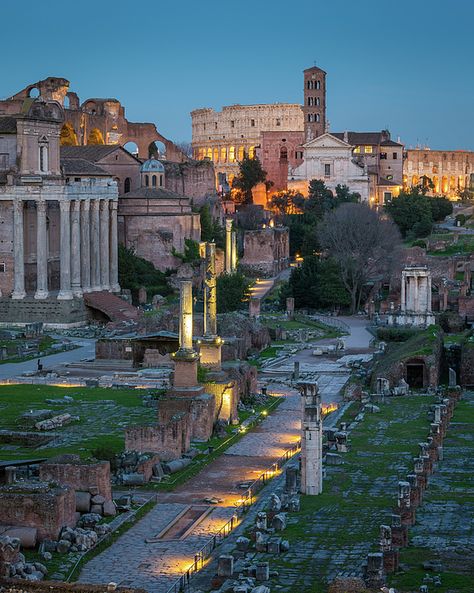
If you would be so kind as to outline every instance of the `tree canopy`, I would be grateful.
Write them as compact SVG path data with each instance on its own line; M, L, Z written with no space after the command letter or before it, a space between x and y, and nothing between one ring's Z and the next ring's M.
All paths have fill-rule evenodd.
M260 160L257 157L251 158L244 154L244 158L239 163L239 171L233 181L232 186L235 191L236 189L235 195L236 201L242 204L253 204L252 190L255 186L266 181L267 172L263 170Z
M360 307L364 288L368 281L388 270L396 257L396 252L400 242L398 229L391 219L383 216L364 204L347 203L334 210L328 211L318 229L319 239L322 246L331 257L338 265L342 282L350 295L351 301L351 313L357 312Z
M222 274L217 277L217 307L218 313L223 313L235 311L244 308L244 299L248 298L249 290L249 283L246 277L241 272L237 272L230 274Z
M127 248L119 244L119 282L121 287L136 292L142 285L146 288L149 295L156 294L166 295L171 293L171 289L168 284L167 275L159 270L157 270L151 262L143 258L137 256L132 249Z
M225 238L225 231L218 221L213 219L210 209L208 204L204 204L200 210L201 240L207 242L214 242L218 248L224 248Z

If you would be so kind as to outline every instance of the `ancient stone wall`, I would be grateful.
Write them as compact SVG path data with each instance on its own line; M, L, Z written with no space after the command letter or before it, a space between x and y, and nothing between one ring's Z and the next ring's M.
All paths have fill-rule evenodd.
M100 339L96 341L95 348L95 355L96 359L117 360L133 360L133 349L130 341L121 339L115 340L107 338L108 339Z
M125 428L125 446L126 450L142 452L153 452L158 454L161 460L167 461L179 458L190 448L191 436L190 416L186 414L176 412L173 418L167 422L152 426L132 427Z
M288 173L289 167L292 169L301 165L303 154L302 144L304 143L304 132L300 131L266 131L261 133L261 148L257 151L263 168L267 173L267 180L272 181L274 185L271 187L271 192L283 190L287 189L288 181Z
M463 345L461 351L460 374L459 383L460 381L461 386L474 386L474 342L469 341Z
M201 206L205 203L209 197L216 195L216 180L213 162L208 160L198 161L192 161L177 163L167 161L163 161L165 168L165 182L166 188L177 193L188 197L192 199L194 205Z
M21 483L0 487L0 522L5 525L28 527L37 529L37 537L39 541L46 539L57 539L63 526L73 527L76 523L76 503L74 490L67 486L53 486L47 483L33 483L25 484Z
M69 455L53 458L39 466L39 476L41 481L48 482L55 482L62 485L66 485L77 491L89 492L92 495L99 495L105 498L106 502L112 500L112 495L110 477L110 462L104 461L93 463L81 463L79 456Z
M288 267L289 263L289 231L287 227L275 228L268 227L268 228L252 231L245 231L244 238L244 255L240 262L240 266L244 273L256 277L272 277Z
M6 579L0 578L0 589L5 593L103 593L107 589L102 585L92 585L81 583L68 583L60 581L29 581L14 579ZM142 589L133 589L125 587L118 587L113 590L117 593L148 593Z

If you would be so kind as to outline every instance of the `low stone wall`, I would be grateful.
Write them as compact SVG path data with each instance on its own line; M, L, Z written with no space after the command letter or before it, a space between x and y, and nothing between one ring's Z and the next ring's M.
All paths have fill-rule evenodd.
M73 527L76 523L76 503L74 490L68 486L53 486L47 483L18 483L0 487L0 520L1 524L33 528L37 530L37 537L39 541L46 539L57 539L61 530L65 526Z
M117 340L106 338L108 339L100 339L96 341L95 347L96 359L101 360L133 360L133 352L132 343L130 340L118 339Z
M215 399L215 411L214 420L223 420L232 423L238 421L238 408L239 394L238 387L235 381L231 380L232 381L225 381L207 382L203 384L206 392L212 394Z
M101 585L92 585L80 583L69 583L57 581L45 581L37 582L14 579L6 579L0 578L0 588L3 593L103 593L107 590L107 586ZM117 593L148 593L143 589L135 589L124 587L118 587L113 590Z

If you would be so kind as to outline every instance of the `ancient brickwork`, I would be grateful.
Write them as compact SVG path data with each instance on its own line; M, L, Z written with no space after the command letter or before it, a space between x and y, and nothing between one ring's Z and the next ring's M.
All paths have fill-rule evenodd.
M166 188L174 192L191 198L194 205L201 206L208 201L209 197L216 195L216 180L213 162L207 160L199 161L188 161L179 163L167 161L163 162L166 174Z
M162 423L152 426L130 427L125 430L125 449L140 452L153 452L158 454L160 460L167 461L179 458L190 448L191 436L191 424L188 414L176 412L168 422Z
M288 267L289 263L289 230L285 227L267 227L269 228L251 231L246 231L244 235L244 254L240 262L240 266L245 273L251 276L258 277L272 277Z

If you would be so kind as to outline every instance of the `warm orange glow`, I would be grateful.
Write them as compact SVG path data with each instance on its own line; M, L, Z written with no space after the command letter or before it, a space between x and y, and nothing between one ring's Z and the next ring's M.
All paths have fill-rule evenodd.
M322 407L322 413L323 415L327 415L332 412L336 411L338 408L339 407L337 403L331 403L329 404L323 404Z

